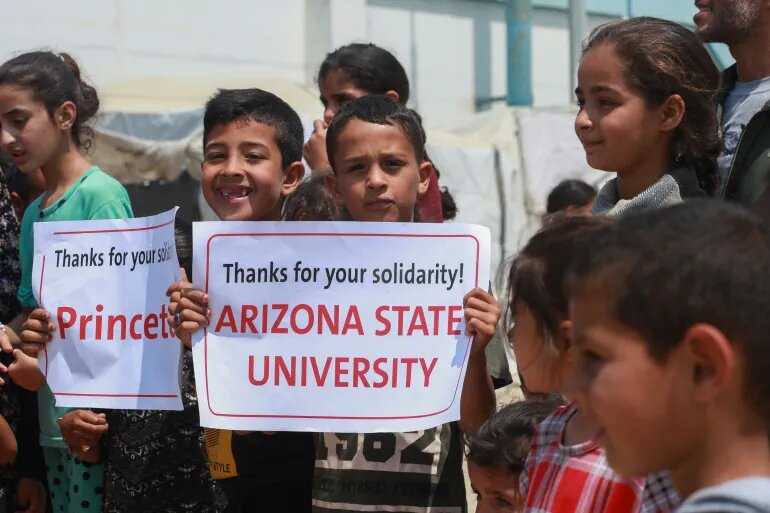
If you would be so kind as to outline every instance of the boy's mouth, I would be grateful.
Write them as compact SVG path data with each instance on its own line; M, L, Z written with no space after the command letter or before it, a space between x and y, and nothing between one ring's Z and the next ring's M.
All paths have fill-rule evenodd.
M222 198L227 202L235 202L239 201L248 196L251 192L251 188L242 186L227 186L225 187L220 187L218 191Z
M365 202L365 206L370 209L377 210L385 210L395 203L392 199L384 197L379 197L372 199Z

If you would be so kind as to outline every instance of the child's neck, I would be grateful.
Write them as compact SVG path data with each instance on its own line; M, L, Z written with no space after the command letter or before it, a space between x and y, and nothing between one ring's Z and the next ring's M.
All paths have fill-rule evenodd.
M46 188L45 196L41 207L45 208L53 203L57 200L87 171L93 166L83 157L74 145L70 143L59 155L41 167L41 171L45 180Z
M578 445L589 441L595 436L598 430L598 425L582 415L579 407L576 412L568 420L565 428L564 435L563 444L569 446Z
M670 170L670 163L668 157L668 152L662 152L658 155L654 155L639 166L622 171L617 171L617 188L619 199L628 200L637 196L650 187L661 178L664 174Z
M749 435L741 435L739 431L730 436L716 436L706 441L696 454L687 455L685 464L671 469L672 479L675 489L685 497L698 490L714 486L736 479L750 477L770 477L770 447L766 429L760 429Z

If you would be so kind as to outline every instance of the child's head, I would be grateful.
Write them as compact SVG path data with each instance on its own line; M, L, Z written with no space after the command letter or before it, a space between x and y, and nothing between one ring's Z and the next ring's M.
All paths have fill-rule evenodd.
M639 17L609 23L596 28L585 43L578 73L578 86L576 93L580 110L575 122L576 132L584 147L588 164L597 169L616 172L621 176L643 173L661 175L674 166L686 165L695 168L702 189L711 194L717 182L716 159L720 151L719 124L714 107L714 96L720 84L720 74L707 50L690 30L674 22L645 17Z
M677 489L696 467L721 463L708 460L708 451L722 446L727 438L753 436L766 441L770 412L770 235L759 220L736 206L715 201L699 200L621 218L617 224L603 228L575 258L567 282L576 359L568 380L568 391L601 425L599 440L605 447L610 464L623 475L642 475L662 469L671 469Z
M430 174L430 162L425 161L425 150L419 122L411 110L387 97L373 95L360 98L346 104L335 117L328 129L326 142L329 161L334 172L329 181L329 185L340 204L345 206L354 221L377 221L410 222L414 220L415 206L418 196L427 190Z
M19 168L25 171L33 171L43 167L58 155L73 147L89 147L92 131L86 124L98 112L99 102L95 89L81 80L79 67L67 53L56 54L49 51L38 51L22 54L11 59L0 66L0 132L3 148L13 159Z
M304 175L304 167L302 163L303 129L299 116L289 105L273 94L257 89L220 90L207 102L204 117L202 177L203 194L208 204L221 220L279 220L284 199L295 190Z
M18 219L22 219L24 213L27 207L39 196L45 192L46 188L45 180L40 169L22 173L16 165L11 164L8 168L6 176L11 201Z
M597 192L595 188L582 180L573 179L563 181L553 188L549 194L547 200L547 206L546 210L547 214L553 214L559 212L563 212L567 215L587 215L591 213L593 205Z
M509 512L523 512L524 499L519 492L519 477L525 468L525 463L537 426L555 409L556 403L540 401L523 401L506 406L497 412L472 435L467 439L467 448L468 469L472 487L478 498L478 513Z
M386 95L403 104L407 103L409 96L409 82L404 68L390 52L373 44L349 44L335 50L327 55L320 68L317 79L324 108L324 120L328 124L341 107L350 101L366 95Z
M560 392L571 360L567 300L563 287L567 270L578 249L584 245L611 220L605 217L576 216L556 218L531 238L512 263L509 274L509 318L514 322L509 334L509 341L515 354L519 372L528 389L536 393Z
M315 173L301 183L296 190L286 201L284 217L288 221L335 221L341 218L338 205L336 204L333 196L327 185L328 173Z

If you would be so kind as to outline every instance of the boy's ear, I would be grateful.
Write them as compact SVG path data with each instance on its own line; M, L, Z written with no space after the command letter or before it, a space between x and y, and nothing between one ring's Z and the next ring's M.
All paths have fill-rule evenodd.
M384 96L388 97L392 99L397 102L401 101L400 100L400 95L394 90L387 90Z
M661 118L660 130L665 132L672 131L676 129L680 125L686 110L686 105L682 97L677 94L673 94L666 99L660 108Z
M707 403L723 392L724 388L734 382L736 377L738 358L732 345L725 335L715 327L707 324L696 324L688 329L683 340L683 347L687 353L690 363L692 384L696 400L702 403Z
M54 121L60 130L67 130L71 129L75 122L77 117L77 108L74 102L70 101L66 101L56 110Z
M327 174L325 178L325 183L327 188L331 193L334 199L335 203L339 206L345 206L344 201L340 193L339 188L339 182L334 172Z
M433 165L430 161L426 160L420 164L418 171L418 191L417 189L418 196L424 195L427 191L429 186L431 174L435 173Z
M285 197L290 195L294 192L301 182L304 176L305 172L304 164L300 161L294 161L284 171L283 175L282 194Z

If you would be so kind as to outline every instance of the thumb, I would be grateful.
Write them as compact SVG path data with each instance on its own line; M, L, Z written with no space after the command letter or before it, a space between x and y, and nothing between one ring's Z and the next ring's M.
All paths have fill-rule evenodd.
M180 267L180 274L181 276L180 281L190 282L189 281L189 280L186 274L186 273L185 269Z
M327 126L325 122L321 120L316 120L313 122L314 132L315 133L319 133L323 131L327 128Z

